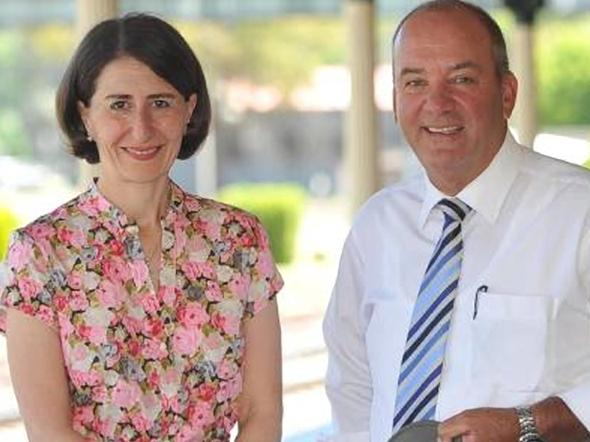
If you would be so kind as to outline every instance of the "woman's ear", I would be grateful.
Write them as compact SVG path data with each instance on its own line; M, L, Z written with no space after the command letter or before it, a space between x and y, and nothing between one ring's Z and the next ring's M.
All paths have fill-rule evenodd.
M187 101L187 110L188 114L186 123L189 124L193 113L196 107L197 103L197 96L194 92L193 94L191 94Z

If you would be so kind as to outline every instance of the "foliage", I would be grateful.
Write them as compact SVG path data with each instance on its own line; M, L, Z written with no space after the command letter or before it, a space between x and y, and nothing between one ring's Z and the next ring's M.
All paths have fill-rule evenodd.
M539 109L540 122L544 125L561 125L590 124L590 65L588 61L590 57L590 14L569 18L567 23L560 21L549 21L542 23L536 36Z
M9 238L12 231L16 229L18 225L18 221L16 217L9 208L4 206L0 206L0 261L3 260L7 250Z
M61 24L45 24L37 27L31 30L29 36L31 47L37 57L43 60L51 62L59 62L65 66L73 52L76 41L75 29L71 26L65 26Z
M221 78L242 77L258 84L272 84L285 94L307 81L316 65L341 63L345 62L345 44L342 23L335 17L288 16L264 20L255 20L241 21L231 24L216 22L181 22L175 24L201 59L204 66L213 67L215 71L214 75Z
M17 156L22 155L28 152L27 140L25 136L26 132L21 118L19 114L15 109L0 107L0 155L12 155Z
M303 209L305 194L301 186L294 184L258 184L246 183L230 185L222 188L218 195L220 200L248 211L257 216L267 231L270 239L271 248L275 260L280 263L287 263L292 261L295 255L296 241L296 235Z

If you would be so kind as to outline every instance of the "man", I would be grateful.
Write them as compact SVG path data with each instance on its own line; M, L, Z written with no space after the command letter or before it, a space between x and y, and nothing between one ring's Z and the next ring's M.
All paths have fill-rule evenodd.
M324 322L324 333L330 355L326 386L333 410L336 440L382 442L412 422L428 419L443 421L437 431L442 442L461 437L464 442L573 441L589 439L590 417L590 175L585 170L540 155L516 143L506 128L516 98L517 80L509 70L504 39L496 23L482 9L458 0L439 0L420 5L401 22L393 38L394 116L425 171L423 176L384 189L369 200L358 215L344 246L339 272Z

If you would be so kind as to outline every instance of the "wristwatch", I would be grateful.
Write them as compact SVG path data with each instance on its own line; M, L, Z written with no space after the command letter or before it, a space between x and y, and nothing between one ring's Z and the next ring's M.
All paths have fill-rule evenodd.
M544 442L540 435L535 422L534 416L532 410L530 406L520 406L516 408L517 417L520 429L519 438L519 442Z

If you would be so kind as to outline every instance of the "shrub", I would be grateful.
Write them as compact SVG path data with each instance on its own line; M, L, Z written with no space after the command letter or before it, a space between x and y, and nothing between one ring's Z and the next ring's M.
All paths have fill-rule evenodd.
M10 233L18 227L18 221L16 217L11 210L6 207L0 206L0 261L3 260L7 250Z
M581 125L590 124L590 65L587 58L590 53L590 15L585 14L565 21L551 21L541 24L537 38L536 54L537 62L539 105L539 112L541 124L546 125Z
M296 235L303 208L305 193L301 186L294 184L277 184L265 183L263 184L237 184L224 187L219 192L218 196L222 201L250 212L258 217L268 233L272 252L275 259L278 263L289 263L294 259L296 244Z

